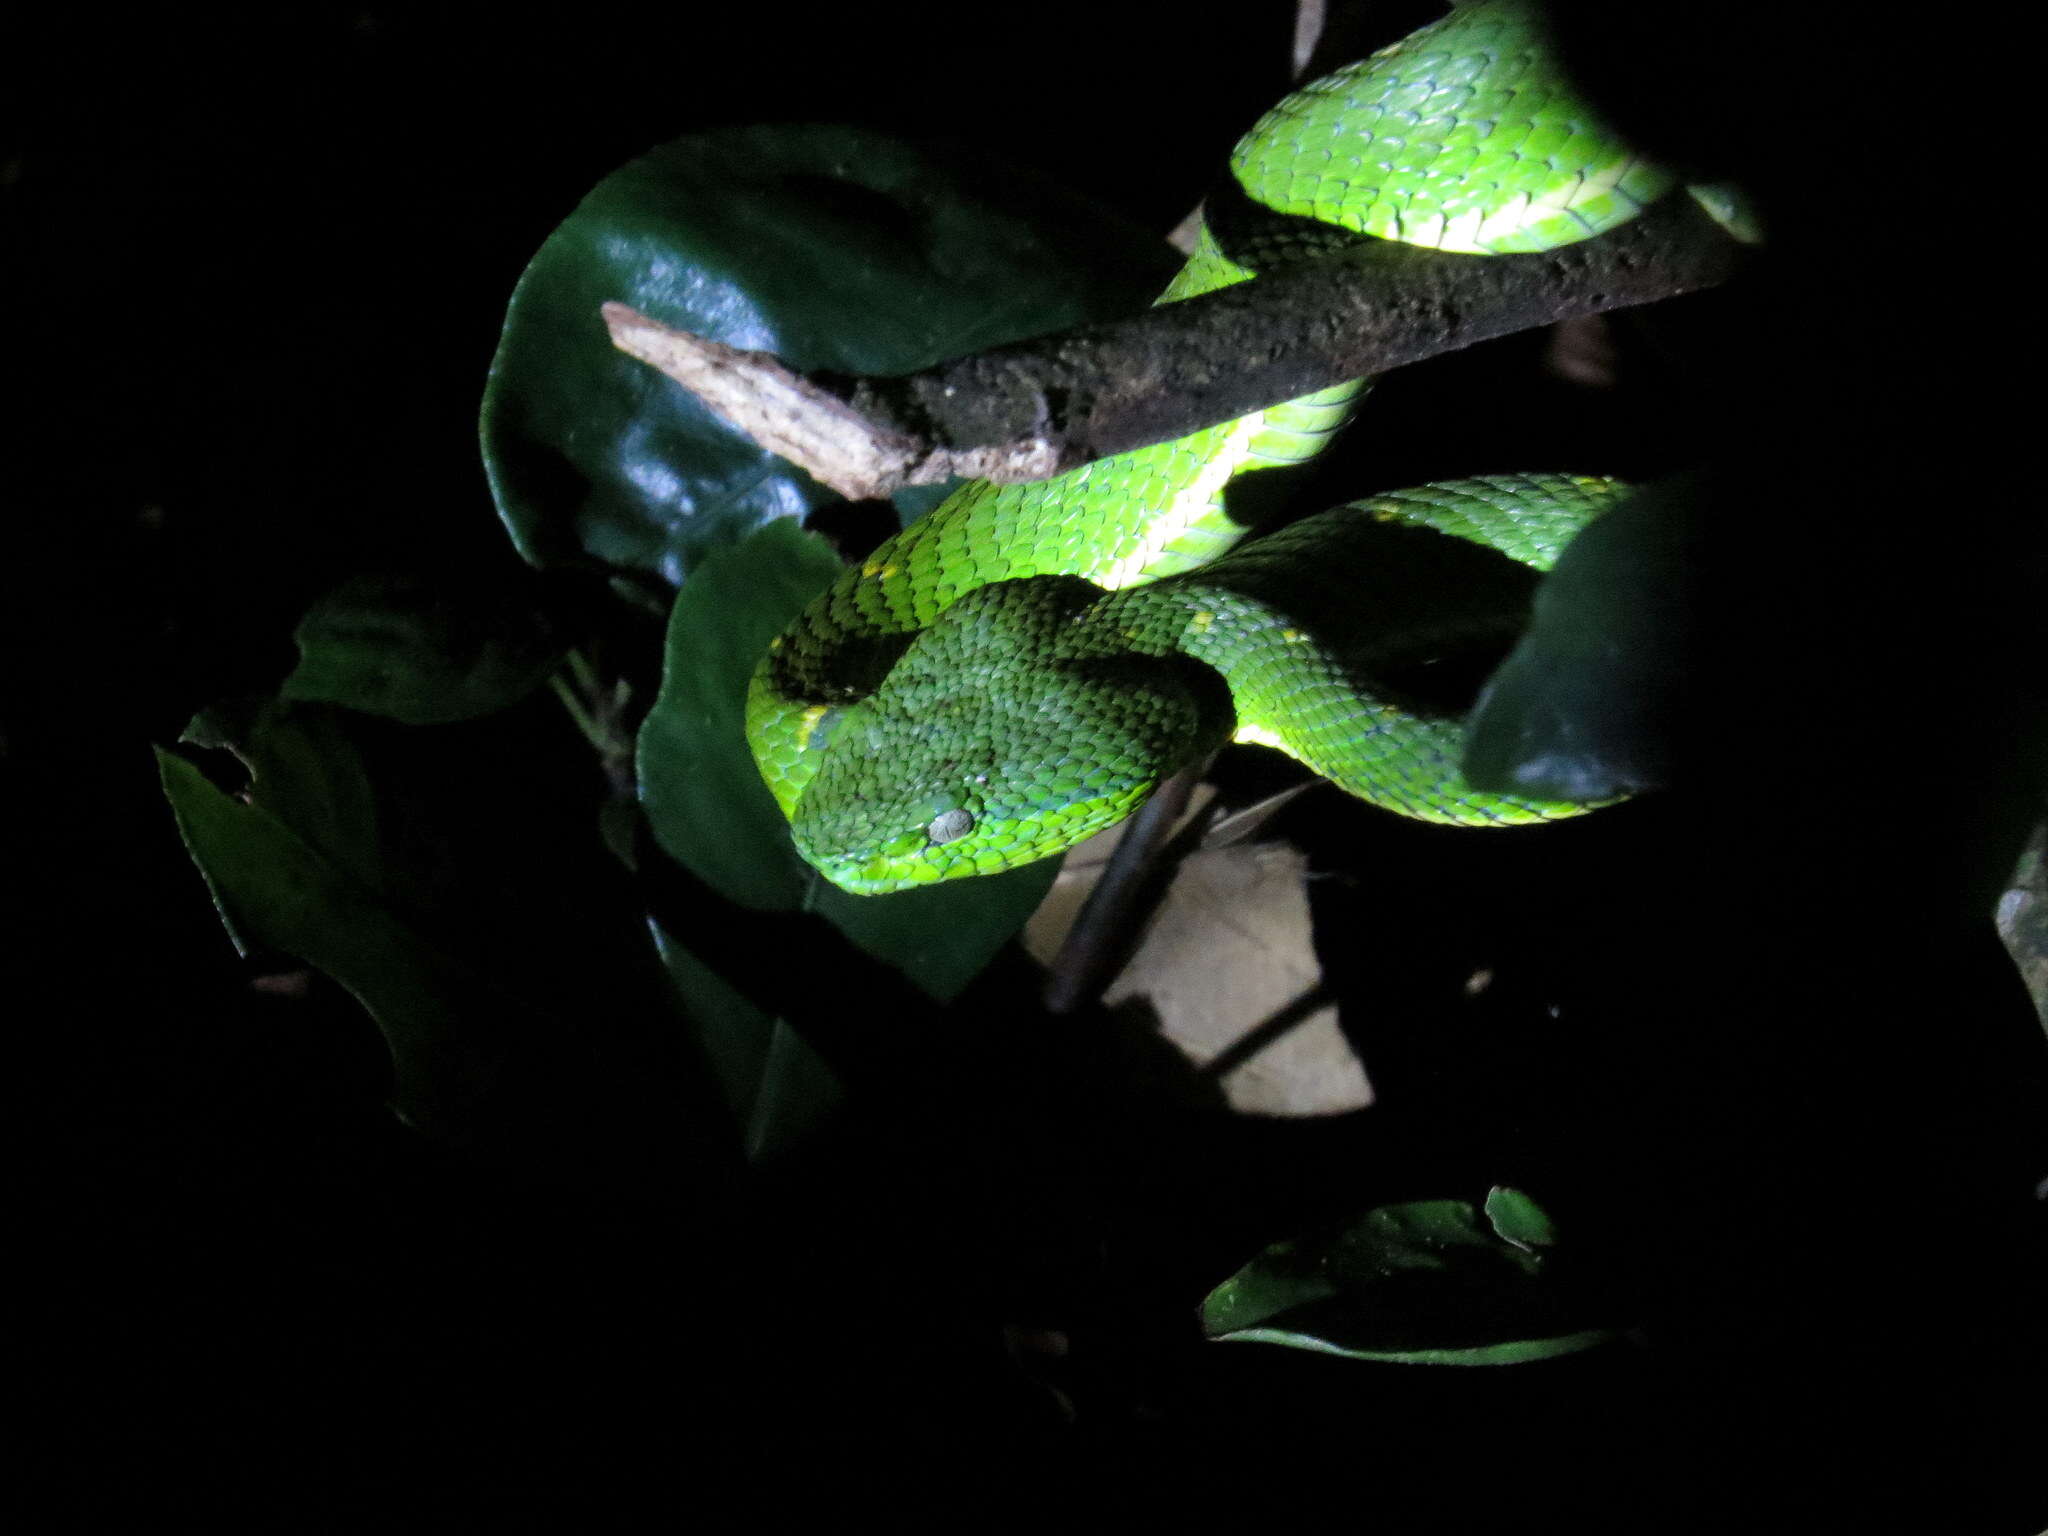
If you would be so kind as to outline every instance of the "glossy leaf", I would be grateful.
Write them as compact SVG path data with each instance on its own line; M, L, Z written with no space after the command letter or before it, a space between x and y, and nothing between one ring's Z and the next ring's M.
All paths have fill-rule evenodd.
M1693 485L1679 480L1646 487L1578 534L1537 589L1530 629L1483 689L1470 718L1464 771L1479 789L1577 801L1597 800L1658 786L1669 778L1672 738L1692 642L1688 608L1689 576L1698 566L1697 541L1700 519Z
M852 897L823 880L797 857L785 822L756 769L744 735L744 700L748 679L772 637L837 574L838 563L822 541L787 522L766 526L743 545L710 555L677 598L668 632L662 688L639 734L639 792L657 843L731 901L760 911L808 910L824 916L863 950L897 968L930 995L944 1000L957 994L1022 924L1052 884L1057 860L987 877L883 896Z
M510 705L540 685L563 657L567 642L526 582L452 582L447 578L395 575L351 578L312 606L294 633L301 660L280 689L286 699L334 704L411 724L437 724L479 717Z
M1379 1207L1353 1222L1296 1242L1274 1244L1210 1294L1203 1306L1204 1332L1216 1340L1271 1343L1359 1359L1412 1364L1486 1365L1519 1363L1577 1351L1616 1337L1552 1279L1536 1246L1550 1238L1549 1218L1521 1192L1496 1188L1487 1199L1488 1229L1470 1203L1443 1199Z
M483 452L493 494L516 547L535 565L593 561L679 583L708 551L838 498L706 412L669 379L612 349L598 311L605 300L622 301L658 320L738 346L773 351L799 368L897 374L996 344L1143 307L1180 263L1164 242L1093 204L1004 167L845 126L781 125L730 129L670 142L606 177L543 245L514 292L482 407ZM906 498L911 515L932 501L928 488Z

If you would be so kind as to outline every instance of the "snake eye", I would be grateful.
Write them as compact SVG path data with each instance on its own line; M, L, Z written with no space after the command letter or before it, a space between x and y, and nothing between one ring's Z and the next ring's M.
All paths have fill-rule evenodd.
M954 808L940 813L927 825L926 834L931 844L941 844L955 840L965 835L973 829L975 823L972 814L963 809Z

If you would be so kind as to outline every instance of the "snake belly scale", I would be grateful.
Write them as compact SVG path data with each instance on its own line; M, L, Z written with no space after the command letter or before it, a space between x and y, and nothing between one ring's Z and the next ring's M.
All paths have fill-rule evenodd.
M870 894L1001 870L1058 853L1129 814L1160 781L1231 738L1278 747L1367 801L1421 820L1480 826L1516 825L1578 813L1583 807L1477 792L1459 776L1460 723L1422 711L1376 678L1389 645L1496 632L1519 612L1514 595L1459 566L1448 594L1433 581L1374 575L1390 538L1480 545L1539 569L1617 494L1614 481L1562 475L1506 476L1421 487L1336 508L1231 550L1245 531L1225 509L1233 478L1312 457L1346 421L1367 381L1354 381L1031 485L970 483L842 575L774 641L750 683L746 715L753 754L807 861L846 890ZM1469 252L1539 251L1593 236L1624 221L1675 184L1669 173L1632 153L1556 76L1524 0L1482 0L1287 97L1243 137L1229 168L1252 205L1360 236ZM1159 303L1188 297L1254 276L1207 228Z

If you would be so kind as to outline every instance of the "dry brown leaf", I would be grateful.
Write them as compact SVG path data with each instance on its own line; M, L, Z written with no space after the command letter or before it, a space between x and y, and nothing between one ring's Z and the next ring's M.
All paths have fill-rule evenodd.
M1265 843L1203 849L1184 860L1140 948L1103 996L1109 1006L1142 998L1160 1021L1161 1034L1197 1069L1218 1072L1218 1088L1233 1109L1246 1114L1301 1116L1345 1113L1370 1103L1373 1095L1363 1066L1340 1030L1334 1005L1316 1005L1271 1029L1271 1041L1247 1039L1311 995L1322 980L1312 943L1304 854L1289 844ZM1049 897L1025 931L1027 949L1049 965L1115 840L1076 848Z

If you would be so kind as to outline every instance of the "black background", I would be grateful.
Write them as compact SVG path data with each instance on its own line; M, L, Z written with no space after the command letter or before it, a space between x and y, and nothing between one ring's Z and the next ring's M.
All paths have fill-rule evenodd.
M258 23L214 13L44 15L12 61L26 115L7 164L10 350L21 376L7 514L12 955L25 972L10 998L26 1133L29 1411L53 1438L56 1510L195 1499L319 1520L359 1505L456 1525L499 1500L690 1516L717 1497L775 1515L913 1505L965 1470L991 1523L1033 1492L1065 1499L1079 1458L992 1325L1005 1301L948 1284L949 1207L893 1208L893 1231L848 1233L829 1181L793 1198L789 1218L879 1254L929 1244L915 1296L847 1261L805 1277L730 1214L523 1170L481 1170L402 1131L380 1108L377 1052L345 998L264 994L225 943L158 796L148 751L207 701L275 685L297 615L342 573L506 560L475 460L474 410L505 298L530 252L596 178L655 141L723 121L844 119L965 135L1167 229L1194 203L1232 139L1286 85L1286 8L1227 41L1140 7L1041 5L999 24L924 5L749 17L591 3L534 19L440 8L302 7ZM1794 120L1818 149L1788 168L1763 154L1776 89L1848 50L1817 34L1762 52L1757 15L1592 29L1585 70L1654 52L1663 71L1607 98L1678 152L1760 178L1781 209L1819 182L1825 213L1785 222L1785 287L1762 303L1738 406L1704 407L1698 437L1744 433L1731 457L1778 480L1743 509L1766 538L1729 550L1698 698L1743 701L1793 745L1762 764L1706 725L1691 747L1702 795L1630 877L1662 901L1656 930L1624 936L1609 987L1686 1043L1615 1068L1612 1124L1686 1149L1646 1245L1682 1319L1662 1369L1604 1363L1358 1391L1326 1361L1214 1365L1165 1424L1079 1441L1142 1509L1236 1491L1456 1526L1569 1510L1636 1529L1718 1519L1810 1530L1939 1510L1900 1528L2028 1531L2043 1518L2026 1389L2038 1395L2042 1048L1971 885L2010 843L2008 800L2040 784L2033 496L2001 346L2030 289L2022 263L1937 228L1887 240L1881 260L1832 254L1845 203L1942 175L1957 205L1975 184L1917 135L1880 169L1848 165L1836 92ZM1963 135L1989 184L2010 106L1991 90L1925 109ZM1891 79L1952 56L1901 21L1861 46ZM579 867L544 808L522 832L529 869ZM516 727L542 774L579 772L574 737ZM1787 781L1826 785L1831 809L1806 821L1772 809ZM900 1152L869 1146L846 1178L879 1177ZM1970 490L1935 491L1934 468L1961 462ZM1589 1205L1642 1193L1621 1175ZM1873 549L1842 562L1845 526ZM1787 510L1819 486L1823 516Z

